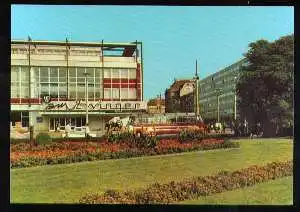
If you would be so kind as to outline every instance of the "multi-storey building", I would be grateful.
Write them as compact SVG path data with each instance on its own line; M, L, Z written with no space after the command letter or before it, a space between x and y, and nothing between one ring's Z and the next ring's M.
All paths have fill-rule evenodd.
M182 79L178 80L174 80L173 84L170 87L170 88L165 91L165 96L166 112L169 113L175 113L190 112L194 112L194 80L190 79Z
M237 62L209 76L201 80L200 81L200 113L205 120L218 120L218 112L220 121L228 120L239 119L239 110L237 104L236 104L238 96L236 94L236 85L238 78L239 72L243 66L247 64L246 59L242 59ZM217 109L219 105L219 110Z
M67 42L51 41L13 40L11 43L11 129L13 132L16 126L22 127L26 129L30 126L34 126L34 135L42 131L53 131L58 122L62 130L67 123L70 123L72 128L86 125L86 95L88 102L88 121L91 131L103 131L105 122L115 116L126 116L132 113L145 111L147 106L143 99L143 73L142 42L115 43L98 42Z

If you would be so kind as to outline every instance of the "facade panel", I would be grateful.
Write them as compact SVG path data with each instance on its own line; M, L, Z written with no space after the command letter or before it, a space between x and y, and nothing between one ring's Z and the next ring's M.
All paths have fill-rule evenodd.
M238 109L236 103L237 98L236 93L236 84L239 76L239 72L243 66L247 64L246 58L239 61L201 80L200 81L200 110L201 114L205 120L218 120L218 98L219 100L219 113L220 121L225 121L232 120L236 117L238 120L239 116Z

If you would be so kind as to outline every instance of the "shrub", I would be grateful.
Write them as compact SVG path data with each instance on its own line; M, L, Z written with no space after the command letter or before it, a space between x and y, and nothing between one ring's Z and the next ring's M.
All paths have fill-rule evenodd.
M47 144L51 142L52 140L52 139L49 134L45 133L39 133L36 137L36 143L41 145L42 144Z
M194 129L184 129L179 132L179 140L181 143L186 142L194 141L196 140L200 140L204 138L204 133L201 131Z
M108 134L107 138L108 142L113 143L119 143L123 142L127 143L128 142L132 142L134 139L134 135L132 133L128 132L120 132L118 133L114 133L116 134L112 133Z
M263 182L280 177L293 175L293 164L291 160L287 162L274 162L261 167L253 166L233 172L223 171L214 176L195 177L179 182L172 182L165 184L154 183L146 188L135 191L131 191L119 192L110 190L104 193L104 195L92 195L90 194L83 197L78 201L81 203L111 203L144 204L163 203L167 204L172 202L176 202L199 197L243 187L247 186L251 186L257 183Z
M158 142L158 138L155 136L143 135L140 137L136 137L135 139L137 146L137 147L142 148L153 148L157 146Z

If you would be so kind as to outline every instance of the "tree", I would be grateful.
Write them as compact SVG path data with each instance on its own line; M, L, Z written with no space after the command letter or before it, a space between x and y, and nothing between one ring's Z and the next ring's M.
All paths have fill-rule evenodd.
M290 126L293 121L293 95L294 89L293 85L294 67L294 35L289 35L281 38L271 43L265 40L259 40L249 45L250 49L245 55L249 63L242 69L240 78L237 87L237 92L240 98L239 102L238 102L242 116L247 117L250 123L255 123L259 122L262 124L265 136L274 136L276 132L276 128Z

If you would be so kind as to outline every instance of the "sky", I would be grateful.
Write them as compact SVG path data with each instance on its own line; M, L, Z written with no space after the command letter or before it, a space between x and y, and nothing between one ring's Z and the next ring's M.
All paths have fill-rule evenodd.
M283 36L294 33L294 7L220 7L160 6L127 6L51 5L11 5L11 39L25 39L29 36L34 40L53 40L64 41L67 37L70 41L101 42L102 38L106 42L130 42L138 40L143 42L144 76L144 96L146 100L155 97L161 93L163 97L165 90L173 83L174 79L187 78L192 78L195 72L195 61L198 60L198 68L200 80L243 58L243 54L247 52L249 43L262 39L273 41Z

